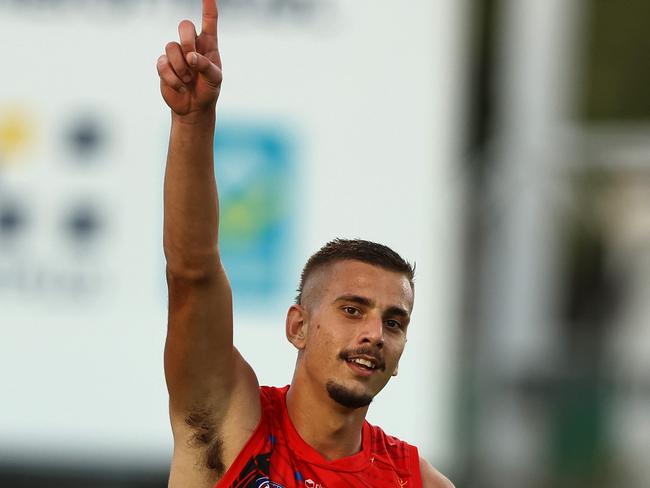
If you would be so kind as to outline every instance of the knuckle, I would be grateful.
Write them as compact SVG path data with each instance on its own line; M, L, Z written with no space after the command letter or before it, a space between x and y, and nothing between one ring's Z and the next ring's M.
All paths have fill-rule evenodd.
M168 63L165 59L165 61L159 62L156 67L158 73L161 78L164 78L166 75L170 70L170 68Z
M176 79L176 78L175 74L168 63L164 63L160 68L161 76L165 78L166 79Z
M180 88L183 84L177 77L169 73L165 73L164 77L163 75L163 80L170 86L176 89Z
M167 43L165 47L165 51L168 52L174 51L179 45L177 42L171 41Z
M190 33L194 31L195 31L195 27L193 23L189 20L185 19L186 20L183 20L179 23L178 28L179 32L183 32Z
M158 66L158 71L161 77L161 78L165 79L169 78L171 69L169 68L168 64L163 64Z
M195 44L193 40L194 39L184 39L186 40L181 40L181 44L182 50L185 53L193 52L195 49Z
M171 64L173 69L179 76L183 76L187 71L187 66L183 58L182 57L178 57L178 59L172 59Z

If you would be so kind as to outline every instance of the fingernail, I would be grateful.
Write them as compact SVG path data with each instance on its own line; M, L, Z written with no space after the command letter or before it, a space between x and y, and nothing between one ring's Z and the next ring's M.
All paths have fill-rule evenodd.
M196 53L192 53L190 56L190 63L191 65L195 65L197 63L198 57Z
M189 75L185 75L187 76L183 77L183 81L186 83L190 83L192 81L192 77Z
M181 93L185 93L187 92L187 88L184 86L182 86L177 90Z

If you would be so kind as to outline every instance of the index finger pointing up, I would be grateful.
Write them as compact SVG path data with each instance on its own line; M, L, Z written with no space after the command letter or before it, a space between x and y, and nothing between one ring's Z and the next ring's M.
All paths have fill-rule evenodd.
M202 33L212 36L216 37L217 31L217 21L218 15L217 0L203 0L202 19Z

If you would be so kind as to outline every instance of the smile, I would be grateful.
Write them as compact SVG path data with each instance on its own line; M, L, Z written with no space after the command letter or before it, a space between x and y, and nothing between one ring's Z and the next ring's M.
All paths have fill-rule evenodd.
M365 368L372 370L376 369L376 365L371 361L366 359L360 358L351 358L346 361L348 362L357 364Z
M377 373L380 368L380 363L376 360L371 358L363 357L353 357L345 360L348 366L356 376L361 377L368 377L372 376Z

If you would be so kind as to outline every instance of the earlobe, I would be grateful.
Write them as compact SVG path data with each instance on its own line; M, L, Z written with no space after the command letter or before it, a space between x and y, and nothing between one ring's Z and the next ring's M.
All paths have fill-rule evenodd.
M289 342L293 344L298 350L302 350L305 346L306 328L306 311L302 306L295 304L290 307L287 313L286 322L286 336Z
M392 376L395 377L398 375L398 371L399 367L397 365L394 371L393 370Z

